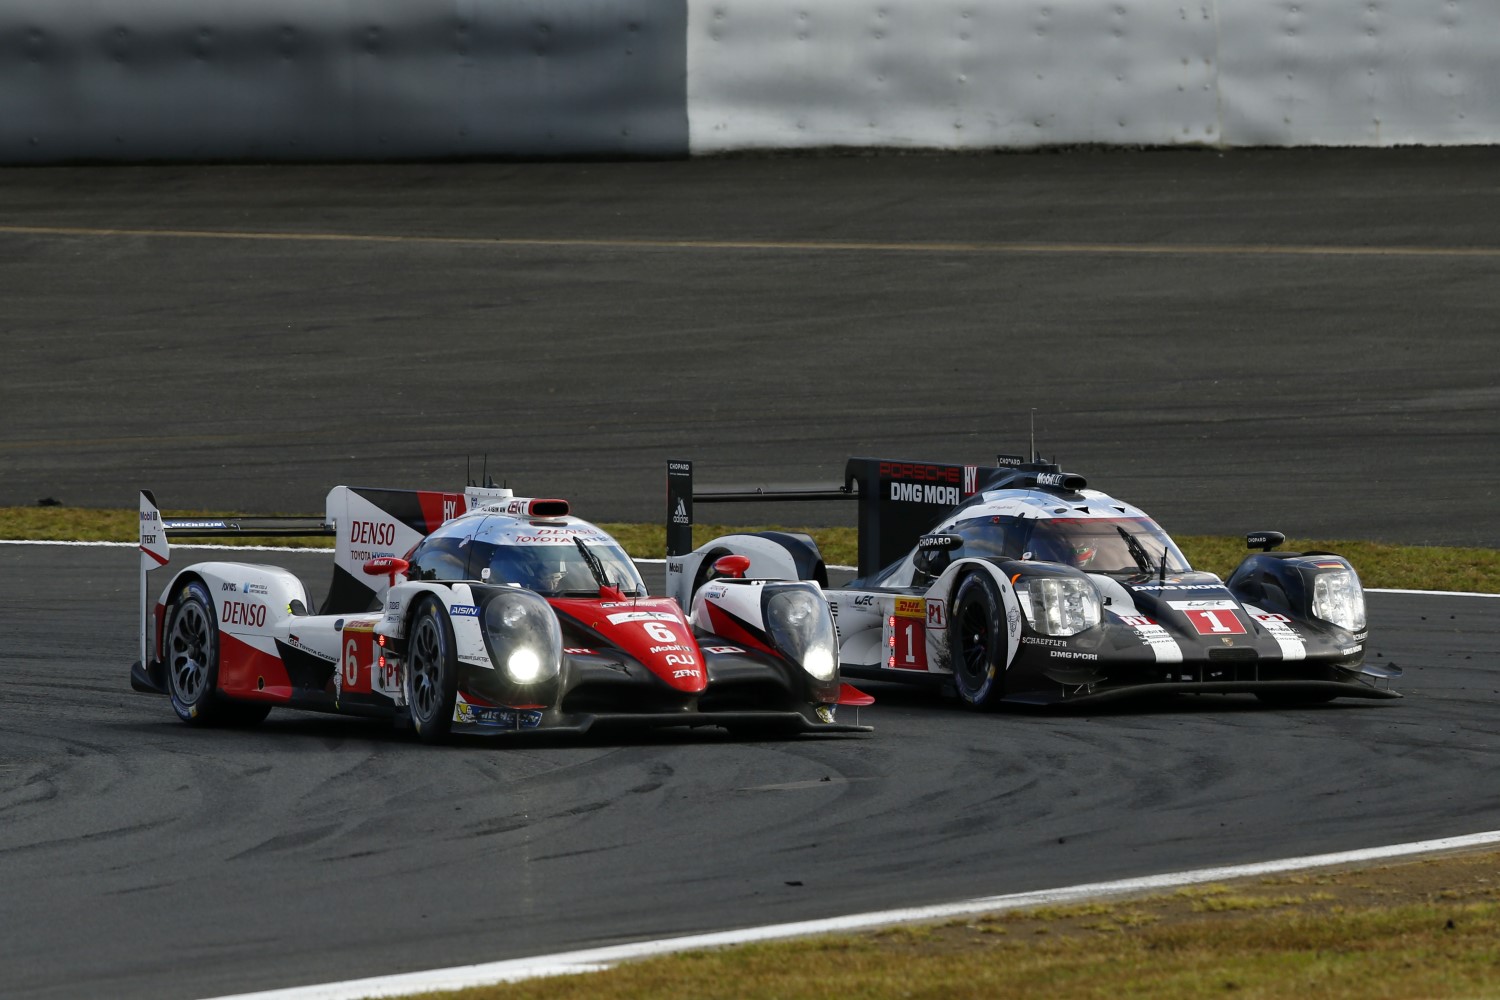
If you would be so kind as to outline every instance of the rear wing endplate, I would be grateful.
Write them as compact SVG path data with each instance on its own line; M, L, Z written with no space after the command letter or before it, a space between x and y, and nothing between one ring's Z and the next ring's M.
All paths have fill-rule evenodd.
M841 500L858 500L858 573L866 578L912 549L918 538L964 501L1015 473L1012 466L988 467L856 457L847 461L843 486L777 490L754 488L695 490L693 483L693 464L688 461L669 461L667 468L667 551L669 570L674 557L692 552L693 503L742 503Z

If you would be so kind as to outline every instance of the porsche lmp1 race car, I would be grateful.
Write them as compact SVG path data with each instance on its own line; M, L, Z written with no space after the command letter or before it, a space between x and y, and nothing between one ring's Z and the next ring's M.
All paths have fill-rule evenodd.
M1001 703L1068 704L1154 693L1253 693L1272 703L1314 703L1339 697L1394 698L1388 682L1401 671L1365 664L1366 612L1360 580L1348 561L1332 553L1275 551L1285 537L1273 531L1247 535L1251 553L1227 579L1192 569L1174 541L1144 512L1033 456L1031 460L1001 455L995 467L855 458L847 462L844 486L832 489L693 491L691 462L668 464L668 592L683 601L713 584L726 555L748 559L747 577L828 581L818 546L806 535L777 532L727 535L693 550L691 535L693 502L855 499L858 504L858 577L826 592L834 610L843 672L850 677L944 683L969 705L985 709Z
M463 494L338 487L328 494L324 521L258 518L164 520L149 493L141 493L141 658L130 671L135 690L168 695L177 715L188 724L255 725L275 707L393 718L433 743L452 735L581 732L600 724L654 727L717 726L749 733L868 731L834 720L837 705L864 705L873 700L841 682L831 612L818 586L809 583L757 581L698 594L691 619L671 598L651 597L632 560L606 531L570 515L566 500L515 497L509 489L471 487ZM170 562L169 532L178 536L336 534L334 578L326 600L315 614L301 580L285 569L253 563L209 561L182 568L148 609L147 570ZM709 619L735 622L735 639L717 637L700 626Z

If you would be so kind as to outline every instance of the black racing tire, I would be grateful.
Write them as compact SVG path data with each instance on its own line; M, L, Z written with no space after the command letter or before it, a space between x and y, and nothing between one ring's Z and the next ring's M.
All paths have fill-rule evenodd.
M1325 704L1334 700L1338 695L1326 692L1312 693L1260 692L1255 692L1256 698L1265 704L1275 707L1292 707Z
M1006 636L1002 601L997 587L988 574L974 570L961 578L951 597L949 629L950 659L957 693L966 704L978 710L994 710L1003 696L1004 686L1003 677L1006 664Z
M458 669L455 638L451 624L441 604L430 596L421 599L415 607L407 640L405 679L407 701L413 728L424 743L437 744L445 742L451 733L457 691Z
M181 588L171 606L163 632L163 653L169 698L175 712L184 723L195 726L253 726L264 720L270 710L270 705L231 701L218 692L219 652L219 634L214 603L206 586L199 580L189 580Z

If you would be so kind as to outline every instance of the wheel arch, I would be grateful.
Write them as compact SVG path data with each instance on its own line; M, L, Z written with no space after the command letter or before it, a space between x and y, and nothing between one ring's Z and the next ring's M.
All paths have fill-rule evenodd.
M994 561L978 558L963 558L949 565L928 590L929 599L936 597L943 600L950 613L959 588L966 577L978 573L988 576L996 585L1001 601L1001 609L1004 617L1003 632L1006 642L1005 670L1009 670L1015 659L1020 647L1025 614L1011 578Z
M219 632L218 610L208 578L194 567L188 567L179 571L163 589L158 602L160 613L157 618L152 639L152 658L160 663L164 658L163 643L165 639L167 624L173 615L177 606L181 589L191 583L197 583L203 587L209 598L209 608L212 614L215 631ZM216 691L218 686L216 677Z
M742 555L750 558L750 565L745 574L746 578L782 581L811 581L827 588L827 570L815 542L808 536L787 532L767 531L721 536L701 546L691 554L691 565L685 560L680 594L672 594L683 608L690 608L698 590L713 578L713 562L726 555Z

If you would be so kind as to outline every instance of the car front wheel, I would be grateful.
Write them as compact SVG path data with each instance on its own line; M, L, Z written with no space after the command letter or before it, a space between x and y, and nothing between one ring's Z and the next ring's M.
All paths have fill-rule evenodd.
M452 626L439 603L429 597L422 601L415 612L407 644L406 682L408 703L413 727L423 741L432 744L444 742L451 731L456 699L458 670Z
M1001 599L994 581L984 572L971 572L963 578L954 592L950 605L950 652L956 690L962 700L976 709L989 710L997 706L1003 693L1003 678L1006 650Z

